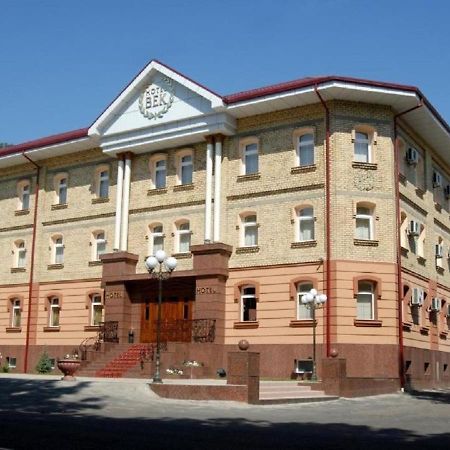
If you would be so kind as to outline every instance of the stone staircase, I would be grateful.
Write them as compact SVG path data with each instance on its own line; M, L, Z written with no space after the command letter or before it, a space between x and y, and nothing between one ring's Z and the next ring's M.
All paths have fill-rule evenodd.
M323 391L317 390L313 390L310 385L303 385L297 381L260 381L260 395L259 393L260 404L275 404L290 403L317 402L334 400L339 397L326 395Z

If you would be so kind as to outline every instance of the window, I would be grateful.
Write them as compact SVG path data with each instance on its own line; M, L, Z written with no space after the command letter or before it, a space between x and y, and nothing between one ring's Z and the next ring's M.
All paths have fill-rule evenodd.
M102 298L100 294L93 294L91 297L90 320L90 324L93 326L99 326L102 321L103 313L103 309Z
M313 284L309 282L299 283L297 286L297 320L308 320L312 319L312 310L306 307L301 301L302 296L307 293L313 288Z
M356 131L354 141L354 160L357 162L370 163L370 143L369 134L361 131Z
M156 189L162 189L166 187L166 177L167 173L166 164L166 157L161 158L152 160L151 172L153 187ZM188 182L190 183L193 181L191 176L191 181ZM182 172L182 178L183 176L183 170ZM184 184L186 183L181 183Z
M242 246L249 247L258 245L258 229L257 218L256 214L249 214L242 217L242 226L243 230L242 239Z
M307 133L299 136L297 146L297 158L299 166L306 166L314 164L314 135L311 133Z
M314 224L315 220L313 207L307 206L309 207L303 207L297 210L297 227L298 241L309 241L315 239L314 230Z
M22 269L26 267L26 253L25 242L22 240L15 242L15 254L14 267L18 268L22 268Z
M8 368L9 368L11 369L16 368L16 357L7 357L6 360Z
M60 205L67 204L67 176L63 175L58 175L55 179L56 202L56 203Z
M184 222L180 222L177 226L177 235L178 233L177 245L178 247L177 252L182 253L188 253L190 248L191 242L191 234L189 220Z
M98 197L103 198L108 198L109 196L109 171L107 170L101 170L98 175Z
M358 204L356 210L356 239L369 240L373 239L373 225L372 208L368 206Z
M59 327L60 323L60 301L58 297L51 297L49 300L50 307L49 322L49 326L52 327Z
M256 321L256 302L255 287L250 285L241 287L241 322L250 321Z
M250 143L246 145L244 145L243 151L243 156L244 174L247 175L258 173L259 169L258 164L259 166L258 155L258 147L257 143Z
M63 237L61 236L55 236L52 238L53 244L52 264L63 264L64 262L64 250Z
M21 303L20 299L14 299L12 300L11 301L12 306L11 323L11 327L17 328L21 327Z
M105 234L103 231L99 231L94 233L94 245L93 260L96 261L100 261L100 256L106 253L106 244L107 242L105 238Z
M357 319L366 320L374 320L374 283L370 281L358 281L357 304Z
M160 224L156 224L150 227L150 243L149 254L153 255L159 250L164 250L164 239L163 226Z
M22 210L25 211L29 209L30 205L30 185L29 181L25 180L21 181L18 185L18 193L19 201L18 210Z
M187 185L193 183L193 150L184 150L179 152L177 156L177 169L178 185Z

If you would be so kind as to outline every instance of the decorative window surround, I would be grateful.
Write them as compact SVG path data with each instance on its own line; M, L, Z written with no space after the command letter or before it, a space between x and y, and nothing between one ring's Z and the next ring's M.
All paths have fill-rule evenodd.
M242 182L249 181L258 180L261 178L261 174L258 172L256 173L240 175L237 178L237 182Z
M55 204L51 205L51 209L52 211L55 210L59 210L66 209L68 208L68 204L66 203L62 204Z
M352 163L352 167L355 168L367 170L377 170L378 167L376 163L371 163L354 161Z
M257 253L260 251L260 247L258 246L249 246L247 247L240 247L236 248L236 254L248 254Z
M173 191L176 192L183 191L187 191L194 190L195 186L193 183L188 183L190 184L177 185L173 187Z
M313 165L300 166L292 167L291 170L291 174L299 174L313 172L317 170L317 168L316 164L311 164Z
M233 327L235 329L255 329L259 327L259 321L245 321L243 322L234 322Z
M425 266L426 264L426 258L422 257L423 256L418 256L417 259L418 263L421 265Z
M156 195L165 194L168 192L167 188L162 188L156 189L156 188L154 189L149 189L147 192L147 196L151 196ZM175 189L175 188L179 188L181 186L175 186L174 189L175 190L183 190L181 189ZM182 186L185 187L190 185L186 185Z
M26 272L26 268L24 267L14 267L10 269L10 272L13 273L21 273Z
M378 240L374 240L368 239L369 240L361 239L356 239L355 237L354 241L354 245L359 246L363 246L376 247L379 245L379 241Z
M26 209L22 210L17 210L14 212L15 216L22 216L30 214L30 210L29 209Z
M6 333L21 333L22 329L22 327L6 327Z
M47 267L48 270L59 270L64 268L64 264L49 264Z
M354 326L357 327L381 327L382 325L382 321L380 320L370 320L358 319L354 319Z

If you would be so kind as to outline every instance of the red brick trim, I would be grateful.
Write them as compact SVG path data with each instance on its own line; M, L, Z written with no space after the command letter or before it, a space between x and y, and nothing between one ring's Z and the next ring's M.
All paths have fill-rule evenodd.
M298 284L302 283L306 283L308 282L312 283L314 289L317 289L318 285L318 283L317 278L306 276L300 276L295 278L290 281L290 300L294 300L296 298L297 294L297 288Z
M234 285L234 298L236 303L239 303L241 296L241 290L243 286L245 286L250 285L255 287L255 294L256 302L259 302L260 296L260 283L254 280L248 279L244 280L242 280L238 282Z

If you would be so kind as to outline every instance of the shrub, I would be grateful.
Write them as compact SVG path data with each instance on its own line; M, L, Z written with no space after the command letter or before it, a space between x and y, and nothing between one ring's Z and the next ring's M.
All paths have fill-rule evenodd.
M52 371L52 363L47 352L48 351L44 351L41 356L36 366L36 371L40 374L46 374Z

